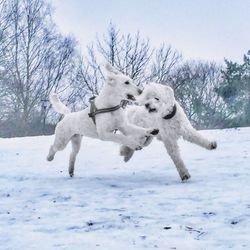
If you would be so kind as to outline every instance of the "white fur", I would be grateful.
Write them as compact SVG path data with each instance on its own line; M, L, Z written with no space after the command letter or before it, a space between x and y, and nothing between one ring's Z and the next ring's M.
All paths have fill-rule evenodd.
M160 131L156 138L161 141L162 141L168 153L173 161L182 180L186 180L190 178L190 175L181 157L177 141L181 136L185 140L210 150L217 147L216 141L210 141L202 136L199 132L194 129L188 119L180 105L175 99L173 89L164 85L154 83L150 83L145 88L143 92L137 100L141 106L135 106L127 108L127 116L130 122L143 127L157 127ZM120 150L120 154L124 156L124 160L128 161L132 156L135 151L123 145ZM174 104L176 104L177 110L175 116L170 119L163 119L163 117L170 113L173 109ZM151 140L148 140L145 146L149 145L153 138L152 136ZM154 112L149 112L149 110L157 110Z
M96 115L96 126L88 115L90 111L89 107L79 112L70 113L70 111L58 98L55 94L50 96L50 100L54 109L58 112L65 115L63 119L57 124L55 131L55 138L54 143L50 148L47 158L48 161L53 160L56 152L65 148L70 140L72 144L72 150L69 163L69 172L70 176L73 176L76 157L80 149L82 136L86 136L94 138L98 138L105 141L112 141L127 146L133 150L140 149L152 132L152 129L145 129L129 123L126 118L124 109L120 109L116 111ZM132 79L120 73L110 65L108 63L106 66L107 75L107 79L99 95L95 100L96 107L99 109L112 107L120 104L121 100L128 99L128 95L136 96L141 93L140 89L134 85ZM121 133L113 133L117 128ZM124 84L128 82L130 84Z
M51 101L52 106L56 112L61 113L59 114L63 114L65 115L71 113L70 109L67 107L61 102L56 94L51 94L49 97L50 103Z

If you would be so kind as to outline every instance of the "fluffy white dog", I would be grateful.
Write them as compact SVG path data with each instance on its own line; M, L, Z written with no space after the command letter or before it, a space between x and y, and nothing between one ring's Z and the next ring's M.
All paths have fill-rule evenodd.
M177 141L181 136L185 140L210 150L216 149L217 145L216 141L210 141L202 136L199 132L194 129L188 119L180 105L175 99L172 88L161 84L153 83L149 83L145 88L142 94L137 99L139 104L144 106L133 106L127 108L127 116L130 122L139 126L147 128L150 127L157 127L160 131L156 138L164 143L167 151L173 161L182 180L186 180L191 177L181 157ZM135 150L123 145L120 149L120 153L124 158L125 163L131 158ZM151 139L146 142L145 146L149 145L153 138L152 136Z
M70 140L72 144L72 151L70 155L69 166L69 173L71 177L74 175L74 168L76 157L80 149L82 136L86 136L94 138L98 138L105 141L112 141L126 146L134 150L140 149L150 135L159 133L157 129L145 128L139 127L128 122L125 115L125 111L120 104L122 100L135 100L135 96L138 96L142 91L133 84L133 80L127 76L119 72L110 65L106 63L107 79L99 94L92 102L92 106L85 109L79 112L75 112L71 113L69 109L58 99L57 95L53 94L50 97L50 101L54 109L59 113L64 114L64 118L57 124L55 131L55 139L53 144L50 148L47 158L48 161L52 161L57 151L63 150ZM114 133L115 130L119 130L121 133Z

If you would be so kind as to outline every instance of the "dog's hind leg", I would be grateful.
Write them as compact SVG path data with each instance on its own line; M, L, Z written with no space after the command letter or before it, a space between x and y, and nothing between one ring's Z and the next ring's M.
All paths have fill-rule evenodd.
M212 150L217 148L217 144L216 141L210 141L208 140L204 137L197 131L193 128L192 127L185 130L183 134L183 139L184 139L192 143L196 144L209 150Z
M69 171L68 169L70 177L73 177L74 173L74 169L76 157L79 151L81 146L82 136L80 135L74 135L71 139L72 147L72 151L70 155L69 164Z
M173 140L165 140L164 143L166 149L168 153L173 161L180 176L182 180L183 182L191 177L182 159L181 158L179 148L176 140L172 141Z

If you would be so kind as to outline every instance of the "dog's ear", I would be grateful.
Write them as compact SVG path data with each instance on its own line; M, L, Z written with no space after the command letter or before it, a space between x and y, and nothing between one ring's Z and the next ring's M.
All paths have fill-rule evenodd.
M174 91L171 87L167 85L163 85L164 86L165 94L166 92L167 96L171 96L174 97Z
M106 79L107 83L112 86L114 86L115 85L117 81L116 82L116 78L119 73L119 71L114 68L111 64L107 63L105 63L106 75L107 78Z
M120 72L113 67L110 63L106 63L105 66L105 68L107 72L107 83L112 86L114 86L116 83L116 78L117 76Z
M119 71L114 68L110 63L106 63L105 65L105 69L109 72L117 75L118 73L119 75Z
M165 103L163 104L162 111L162 118L167 119L164 117L168 117L168 115L174 115L176 111L175 101L174 92L172 88L170 86L164 85L164 97Z
M114 74L109 72L107 75L107 83L112 86L115 86L117 81L116 79L116 75Z

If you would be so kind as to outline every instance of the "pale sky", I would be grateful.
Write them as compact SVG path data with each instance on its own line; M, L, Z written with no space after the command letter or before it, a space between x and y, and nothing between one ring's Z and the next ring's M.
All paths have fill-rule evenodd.
M210 60L221 62L225 58L240 62L242 61L243 54L247 52L250 48L250 0L126 0L51 0L54 9L54 19L60 30L66 34L73 34L79 42L83 52L88 44L95 39L97 34L101 35L105 33L110 22L114 24L120 29L121 33L129 33L134 34L139 30L142 37L149 38L152 45L156 47L164 42L181 52L185 59L195 59Z

